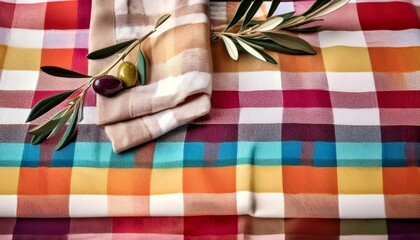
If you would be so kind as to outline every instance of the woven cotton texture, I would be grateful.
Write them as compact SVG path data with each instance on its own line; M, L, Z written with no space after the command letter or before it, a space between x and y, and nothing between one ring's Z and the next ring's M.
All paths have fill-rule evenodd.
M93 92L89 92L84 121L80 124L76 141L59 152L52 151L59 138L52 138L39 146L30 145L26 132L29 127L24 121L32 106L42 98L79 85L84 81L53 78L37 71L41 65L58 65L86 73L87 34L97 31L88 27L90 6L86 1L58 1L26 4L0 2L0 72L0 217L70 217L131 216L250 215L259 217L346 218L420 218L420 83L420 24L417 1L353 1L337 12L326 16L321 33L301 36L313 44L318 54L314 56L293 56L270 53L280 63L276 65L261 62L251 56L241 55L238 62L230 60L221 42L211 43L213 66L211 108L209 114L191 123L121 154L115 154L102 128L96 126L96 102ZM210 3L211 26L216 28L232 17L238 3ZM279 12L302 11L310 6L312 1L281 2ZM117 26L104 42L120 41L124 23L112 9ZM108 19L95 19L97 9L92 9L92 21L104 21Z

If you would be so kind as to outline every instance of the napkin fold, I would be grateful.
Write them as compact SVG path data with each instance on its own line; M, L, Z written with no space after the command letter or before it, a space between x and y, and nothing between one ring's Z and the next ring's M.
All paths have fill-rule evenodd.
M140 38L154 28L155 21L163 14L170 13L171 17L163 24L147 39L140 46L148 62L146 85L127 89L112 97L104 97L97 94L97 123L104 126L106 133L111 141L115 152L121 152L151 140L208 113L210 109L211 81L212 64L210 47L208 9L206 1L159 0L155 1L143 0L136 1L120 1L114 4L101 1L93 1L93 9L98 12L92 15L97 17L92 20L92 29L90 39L90 44L91 51L133 38ZM95 74L105 67L107 63L114 60L116 56L103 60L90 62L90 73ZM124 60L136 64L138 49L134 49ZM115 15L116 19L112 23L105 18ZM110 73L115 75L115 69Z

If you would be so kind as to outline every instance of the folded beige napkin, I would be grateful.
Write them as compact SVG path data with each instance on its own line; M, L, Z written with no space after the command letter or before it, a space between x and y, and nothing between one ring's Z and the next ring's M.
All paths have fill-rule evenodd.
M210 109L211 79L212 63L210 51L209 22L207 12L207 1L159 0L105 1L93 0L90 43L91 51L130 39L141 37L153 29L155 22L161 15L169 12L172 16L157 31L144 41L141 47L148 61L148 77L146 81L147 85L128 89L115 96L110 98L97 95L97 124L105 126L105 131L112 143L115 152L121 152L155 138L208 113ZM100 61L90 61L89 72L94 74L100 71L117 57L116 56ZM135 64L137 57L137 48L125 60Z

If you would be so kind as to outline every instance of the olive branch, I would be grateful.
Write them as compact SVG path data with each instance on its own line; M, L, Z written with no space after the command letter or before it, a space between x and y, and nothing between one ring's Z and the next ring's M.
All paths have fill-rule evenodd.
M53 66L42 66L41 70L50 75L58 77L71 78L89 78L86 82L75 89L50 96L39 101L32 109L27 117L26 122L30 122L38 118L69 98L70 98L63 110L57 112L47 120L28 130L28 133L33 135L31 142L33 144L38 144L60 132L68 124L61 138L55 148L56 151L61 149L69 143L75 135L77 131L77 123L83 120L83 109L85 104L86 94L88 90L96 80L106 75L132 51L137 46L153 33L162 24L172 15L164 14L156 21L154 29L139 39L134 39L103 48L90 53L86 57L92 60L106 58L116 53L120 53L115 61L101 72L93 76L83 74L59 67ZM141 80L140 84L144 85L144 81L146 77L146 61L143 52L139 50L138 55L137 70Z
M240 53L247 53L262 61L267 61L274 64L278 64L265 50L294 55L313 55L317 53L310 44L301 38L292 35L291 33L309 33L319 31L320 25L302 28L301 26L318 21L322 21L321 17L334 11L347 4L350 0L317 0L305 13L295 16L295 12L291 12L274 16L273 15L282 0L273 0L267 16L265 20L252 20L263 3L263 0L242 0L237 9L233 17L222 32L213 32L210 39L215 40L220 39L222 40L229 55L233 60L237 60Z

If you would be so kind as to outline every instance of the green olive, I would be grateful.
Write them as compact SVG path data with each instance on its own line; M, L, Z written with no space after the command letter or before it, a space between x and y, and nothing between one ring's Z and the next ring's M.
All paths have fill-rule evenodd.
M117 73L117 77L121 80L123 85L125 88L129 88L134 86L137 84L138 78L138 73L136 67L132 63L128 62L124 62L119 65Z

